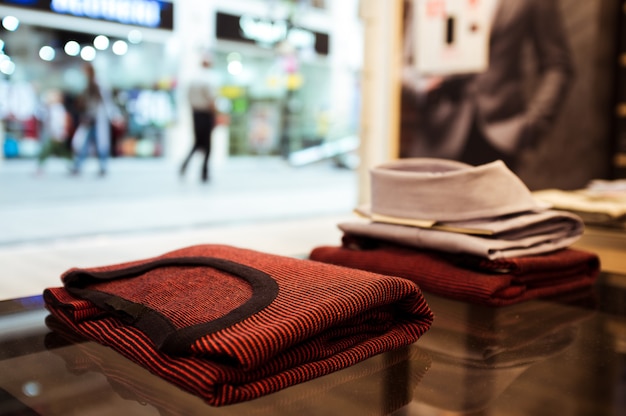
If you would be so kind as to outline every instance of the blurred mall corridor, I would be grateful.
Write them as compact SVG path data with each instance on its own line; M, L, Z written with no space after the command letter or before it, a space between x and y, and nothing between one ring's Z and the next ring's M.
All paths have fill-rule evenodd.
M4 277L0 282L0 299L37 293L44 287L58 282L58 275L68 268L79 265L94 265L131 260L192 244L209 243L228 244L291 255L305 254L313 245L338 241L337 221L350 216L357 200L356 172L337 168L329 161L294 169L279 157L232 157L213 169L211 182L203 185L199 179L199 166L191 165L185 178L178 177L178 166L161 159L111 159L109 174L103 178L97 176L97 162L89 160L82 175L78 177L69 176L67 167L61 160L50 160L43 175L35 175L35 161L4 161L0 168L0 260L3 264Z
M25 243L105 234L169 230L183 228L290 219L349 212L354 207L356 199L356 175L353 171L336 168L329 162L298 168L289 167L281 158L267 157L234 157L214 169L211 182L207 185L200 182L200 169L191 166L184 179L178 176L178 166L163 160L120 159L111 161L110 173L104 178L97 177L97 162L89 163L80 177L69 177L66 166L59 160L52 161L41 176L34 175L34 161L6 161L0 169L0 245Z

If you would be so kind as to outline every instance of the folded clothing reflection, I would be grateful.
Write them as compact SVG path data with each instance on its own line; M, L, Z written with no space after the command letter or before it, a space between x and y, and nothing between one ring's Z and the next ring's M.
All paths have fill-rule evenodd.
M432 366L414 391L414 400L409 406L418 413L429 407L453 412L470 413L483 411L506 390L517 378L531 367L562 353L575 342L580 325L596 313L592 307L595 301L593 291L584 291L561 298L555 298L548 301L532 301L500 308L469 304L435 296L426 296L436 317L432 329L415 345L431 355Z
M377 356L342 370L249 402L236 404L221 410L226 414L266 415L283 414L300 415L307 412L322 414L343 413L347 408L359 415L385 415L400 409L411 401L414 390L430 367L430 354L411 346L406 346ZM104 375L112 388L121 398L154 407L162 415L197 415L215 411L198 397L177 388L163 379L155 376L145 369L127 360L111 349L81 337L55 317L49 316L45 323L52 331L46 337L46 347L64 360L69 371L78 376L86 372L96 372ZM393 388L384 389L383 382L394 382Z
M353 365L381 353L412 344L431 326L432 314L419 289L414 283L398 278L223 245L200 245L179 249L154 258L90 269L71 269L62 276L64 286L44 291L46 306L54 316L78 334L113 349L153 373L202 398L211 405L218 406L254 399Z

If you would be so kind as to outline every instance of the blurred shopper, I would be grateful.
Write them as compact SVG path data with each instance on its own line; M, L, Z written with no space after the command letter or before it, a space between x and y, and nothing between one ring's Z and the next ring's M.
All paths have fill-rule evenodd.
M59 157L72 160L72 153L70 141L72 126L72 122L71 117L64 104L63 93L59 90L54 89L47 92L44 99L44 105L41 118L42 135L41 133L42 147L38 157L37 174L43 173L43 168L46 161L50 156Z
M573 77L573 66L557 0L496 0L489 39L489 56L487 69L480 73L428 77L418 74L413 64L414 21L410 11L413 3L407 1L408 11L405 42L407 47L403 74L402 157L433 157L453 159L475 165L482 164L501 159L513 170L517 170L520 151L537 145L540 138L552 125L563 105ZM526 102L525 61L524 46L531 45L535 60L536 77L534 90Z
M188 155L181 166L180 175L183 176L191 159L196 152L203 153L203 159L201 171L201 178L202 182L208 182L210 177L209 170L209 164L211 149L211 138L216 122L216 113L214 89L211 83L211 75L209 71L213 67L213 62L211 56L203 56L201 63L201 70L190 83L187 93L192 112L194 143Z
M114 104L110 90L104 88L98 83L93 65L87 63L82 67L88 83L78 98L77 105L79 116L79 123L72 140L72 146L77 151L71 173L75 175L80 174L82 166L90 151L92 146L95 148L100 165L99 176L104 176L107 171L107 162L110 152L111 124L122 125L123 120L118 108Z

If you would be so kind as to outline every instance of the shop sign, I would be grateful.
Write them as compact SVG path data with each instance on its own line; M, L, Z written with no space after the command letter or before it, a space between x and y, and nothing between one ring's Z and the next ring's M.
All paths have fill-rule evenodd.
M251 16L244 15L240 17L239 22L240 32L242 36L253 41L265 44L275 44L287 38L288 32L287 22L283 20L281 21L274 21L258 19Z
M152 28L173 29L173 5L170 1L152 0L0 0L0 4L4 4L19 7L39 10L78 17L88 18Z
M296 27L289 28L287 21L283 20L274 21L261 19L246 15L240 17L239 24L242 36L246 38L259 43L272 45L284 40L288 40L294 46L300 48L306 48L315 46L315 35L310 31Z
M150 27L158 27L160 23L160 5L157 1L134 0L52 0L50 6L52 11L57 13L68 14L75 16L114 21L126 24L132 24Z
M314 48L317 53L327 55L329 39L327 34L317 32L303 28L290 26L286 20L275 20L260 18L248 15L233 15L221 12L217 12L216 17L216 37L219 39L231 40L258 44L264 46L272 46L284 40L288 41L297 48Z

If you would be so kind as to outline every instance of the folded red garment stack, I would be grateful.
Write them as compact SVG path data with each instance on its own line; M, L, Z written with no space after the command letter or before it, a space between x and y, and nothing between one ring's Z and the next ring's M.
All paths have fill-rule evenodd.
M535 298L552 296L591 286L597 278L600 269L598 256L590 252L569 248L540 255L491 260L467 256L457 256L447 253L421 250L397 245L388 245L384 243L371 249L355 249L344 246L325 246L314 248L310 254L310 259L322 262L405 278L415 282L425 291L449 298L492 306L509 305ZM354 238L348 237L344 241L350 240L354 246Z
M181 249L150 259L90 269L71 269L62 275L63 287L45 289L44 298L51 313L78 334L110 347L154 373L216 406L249 400L352 365L376 354L413 343L431 326L433 316L417 285L405 279L222 245L201 245Z

